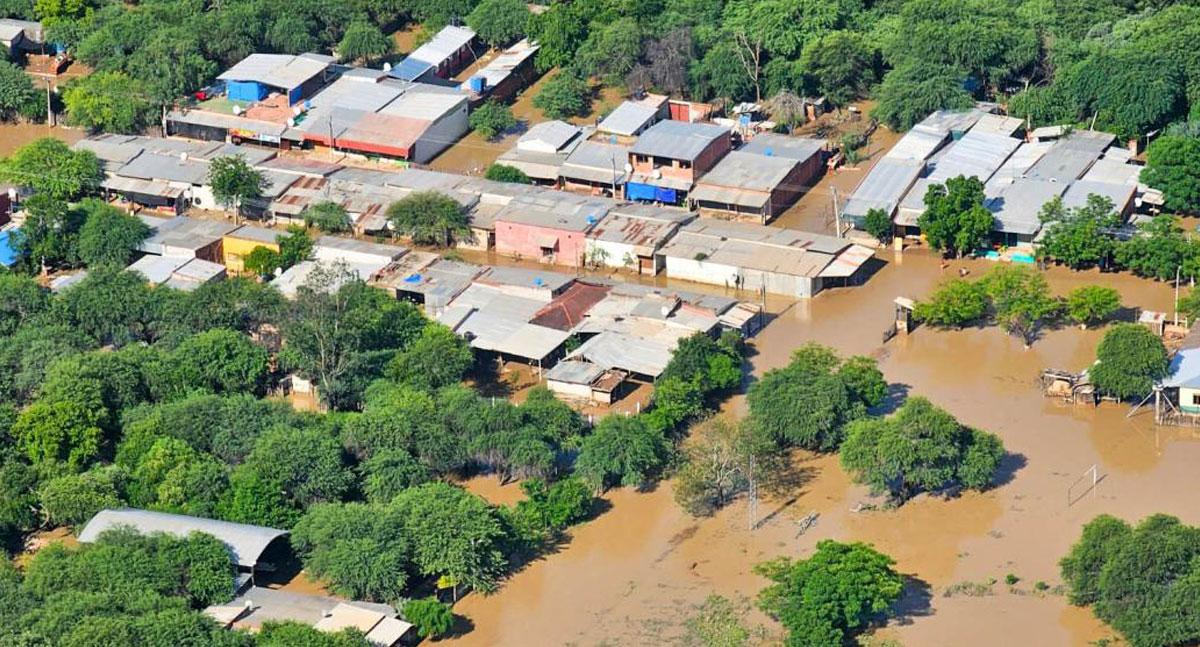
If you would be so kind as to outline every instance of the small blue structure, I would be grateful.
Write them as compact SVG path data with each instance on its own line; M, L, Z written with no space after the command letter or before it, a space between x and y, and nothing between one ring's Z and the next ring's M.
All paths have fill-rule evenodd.
M324 84L326 71L333 61L332 57L314 54L293 55L256 53L250 55L217 77L225 83L228 100L234 101L253 102L263 100L276 91L287 96L289 104L296 104Z
M19 253L16 248L19 237L19 230L9 230L5 231L0 231L0 266L11 267L16 264L20 257Z

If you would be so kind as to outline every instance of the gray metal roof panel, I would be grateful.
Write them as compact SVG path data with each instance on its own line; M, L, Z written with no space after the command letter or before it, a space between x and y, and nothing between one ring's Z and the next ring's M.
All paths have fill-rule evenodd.
M751 138L739 151L806 161L815 155L819 155L828 144L827 140L821 139L791 136L775 133L760 133Z
M683 122L672 120L665 120L657 123L642 133L630 149L630 153L690 161L695 159L714 141L720 138L729 136L729 132L726 128L713 124Z
M235 564L245 568L253 568L261 555L274 540L287 534L287 531L264 527L154 511L128 508L101 510L88 522L78 536L81 543L94 543L103 532L122 526L130 526L144 534L159 532L181 537L194 532L200 532L211 535L222 541L230 550Z
M654 108L627 100L623 102L598 124L597 129L602 132L625 136L633 136L658 117L658 110Z

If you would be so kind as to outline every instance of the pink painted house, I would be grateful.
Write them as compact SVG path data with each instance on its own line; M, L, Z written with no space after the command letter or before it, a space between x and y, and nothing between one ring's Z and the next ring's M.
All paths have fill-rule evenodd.
M556 191L544 191L514 198L494 218L496 253L576 268L587 264L587 235L604 217L612 207L612 201Z

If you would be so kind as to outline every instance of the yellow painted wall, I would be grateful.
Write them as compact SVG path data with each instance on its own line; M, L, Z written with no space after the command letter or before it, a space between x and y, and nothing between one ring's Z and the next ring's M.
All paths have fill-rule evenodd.
M235 236L224 236L222 242L224 264L229 272L239 274L245 273L244 264L244 257L257 247L266 247L276 252L281 251L278 243L267 243L257 240L242 239Z

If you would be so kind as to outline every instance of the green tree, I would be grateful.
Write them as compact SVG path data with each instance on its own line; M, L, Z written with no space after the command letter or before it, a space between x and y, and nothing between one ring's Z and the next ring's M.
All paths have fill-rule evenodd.
M1091 194L1085 206L1065 210L1060 197L1056 197L1042 207L1039 215L1043 228L1038 250L1039 256L1051 258L1072 268L1079 269L1104 263L1110 256L1114 247L1113 239L1103 231L1121 225L1122 217L1114 211L1112 201L1105 197Z
M643 38L642 29L633 17L622 17L601 27L592 29L584 43L577 52L572 66L566 73L578 73L583 80L593 76L608 84L617 84L630 73L642 55L643 47Z
M172 382L181 393L197 388L215 393L249 393L263 395L269 368L269 358L266 350L252 342L245 334L225 329L213 329L195 335L183 341L172 353L170 364L172 368Z
M50 305L49 292L38 284L33 278L11 273L1 273L0 278L0 336L12 335L24 324L47 310Z
M499 135L515 127L518 123L510 108L494 100L489 100L472 112L468 120L469 126L485 140L493 140Z
M733 423L717 418L695 427L683 451L684 462L677 475L674 492L676 502L691 514L698 516L709 515L727 504L759 478L759 473L767 471L776 448L773 442L755 426L749 423Z
M121 493L126 475L117 467L104 467L77 474L67 474L47 480L38 490L38 500L48 522L57 525L78 525L86 522L99 511L119 507L123 504Z
M98 71L92 74L73 80L63 89L63 103L66 110L67 122L71 125L84 128L94 133L102 132L128 134L139 134L156 121L156 112L146 87L143 83L119 71Z
M1151 143L1146 152L1146 166L1141 177L1141 181L1163 192L1164 203L1167 208L1186 213L1195 213L1200 210L1200 138L1164 135Z
M474 358L469 344L445 326L431 322L404 350L397 354L388 367L388 374L395 379L420 388L431 389L458 383L473 365Z
M375 503L387 503L403 490L429 481L433 478L430 469L404 448L379 451L361 464L363 489L368 501Z
M17 150L13 155L0 161L0 176L4 181L31 189L37 193L62 201L73 200L98 190L104 177L100 162L92 151L82 150L73 150L60 140L46 137L34 141Z
M117 208L94 198L86 198L78 208L88 215L80 231L79 246L80 259L89 267L104 264L109 264L123 267L127 265L134 252L144 239L150 235L150 228L139 219Z
M457 240L461 240L470 236L470 217L462 206L450 196L434 191L418 191L391 204L386 211L386 215L393 228L398 234L409 237L417 244L450 247Z
M359 503L341 504L323 503L312 506L291 532L292 542L307 570L331 584L335 592L356 599L391 602L401 598L413 568L411 555L412 538L406 535L403 517L390 506L370 506Z
M55 302L55 311L62 321L99 343L121 346L137 340L152 339L154 325L158 316L157 307L149 286L140 274L111 267L101 267L90 270L87 278L63 291Z
M173 106L180 98L198 90L211 81L218 71L217 63L204 57L199 34L185 27L179 26L155 30L129 59L126 67L131 75L144 81L147 90L155 105L164 111Z
M864 227L868 234L881 242L888 242L892 237L894 229L894 225L887 212L882 209L874 208L868 211L864 220Z
M302 215L307 226L314 226L326 233L340 233L350 231L352 226L350 217L346 210L341 204L326 200L310 205L303 210Z
M11 433L26 456L33 464L48 473L67 471L81 471L100 457L105 445L105 435L100 426L104 416L103 408L94 402L89 405L68 401L34 402L20 414L12 428Z
M1096 285L1088 285L1074 289L1066 296L1066 311L1071 320L1085 327L1089 324L1103 321L1111 316L1120 309L1121 305L1120 293L1114 288Z
M208 181L212 188L214 199L227 209L232 209L236 221L240 217L245 201L259 199L267 186L267 180L263 173L251 167L244 157L240 154L213 159L209 166Z
M450 607L434 599L414 599L406 603L402 610L403 617L408 621L414 624L418 635L423 638L439 639L449 634L454 622L453 613Z
M1190 619L1197 597L1200 529L1184 525L1176 518L1160 514L1149 517L1133 528L1112 517L1100 516L1085 526L1081 539L1060 563L1071 601L1076 604L1091 604L1096 615L1122 634L1128 643L1137 647L1187 644L1200 638L1200 628Z
M923 199L926 209L917 222L932 248L959 255L971 251L980 246L990 233L993 225L993 215L984 205L984 184L976 177L959 176L947 180L945 184L930 184Z
M279 264L282 269L287 269L309 258L312 252L313 242L307 231L297 225L290 225L287 230L287 234L276 235L276 240L279 246Z
M485 174L486 179L494 181L521 184L532 184L532 180L521 170L515 167L498 163L492 163L488 168Z
M801 61L802 66L812 78L815 91L824 96L835 106L844 106L863 95L876 81L876 54L867 37L851 31L835 31L811 42L805 47Z
M466 22L479 36L482 41L493 47L502 47L529 35L529 23L532 15L527 5L519 0L482 0L466 17Z
M1117 264L1130 270L1140 276L1162 280L1172 280L1183 266L1190 250L1188 240L1183 234L1174 217L1163 215L1159 215L1149 222L1139 225L1138 234L1117 245L1114 251L1114 259Z
M290 499L301 506L306 506L319 502L337 501L352 487L353 475L344 465L341 446L330 432L319 427L303 428L277 426L266 431L255 441L254 446L241 469L257 475L261 480L279 484ZM280 456L287 456L289 460L281 461Z
M643 416L607 416L597 425L591 434L585 437L575 465L576 474L598 491L618 484L624 486L641 486L649 482L663 467L671 454L670 444L661 432L650 426Z
M887 613L900 597L904 579L892 568L894 560L863 543L845 544L830 540L819 541L815 553L808 559L794 561L786 557L756 565L755 572L775 583L759 593L758 605L766 613L780 622L788 632L787 644L799 647L822 647L843 644L866 625L872 617Z
M1027 347L1034 338L1041 323L1059 313L1061 304L1049 294L1049 287L1043 275L1034 270L1024 267L1012 265L995 267L979 281L980 285L991 301L993 313L997 322L1005 332L1019 336Z
M40 121L46 118L46 108L44 96L34 87L31 77L13 63L4 60L0 65L0 119L10 121L20 118L32 121Z
M1167 353L1161 340L1151 330L1136 324L1117 324L1108 330L1097 349L1097 363L1088 368L1090 381L1102 392L1121 399L1140 398L1151 392L1154 383L1167 376L1169 365Z
M248 271L261 278L266 279L272 278L277 270L281 267L282 262L280 253L266 246L257 246L243 259L243 267Z
M794 351L790 362L786 367L770 370L749 387L747 398L751 420L781 446L795 446L822 451L835 451L843 439L843 427L846 422L864 416L867 408L880 402L882 377L875 368L874 374L864 371L860 363L853 360L844 363L832 350L815 344L810 344ZM885 383L881 392L886 393Z
M361 632L353 628L331 633L319 630L310 625L294 621L269 621L264 623L252 642L257 647L368 647L372 645Z
M382 375L384 367L397 350L405 346L422 331L427 323L420 311L410 303L391 298L383 292L365 285L353 270L343 264L330 267L319 266L311 272L305 284L300 287L283 320L281 328L287 342L279 357L286 370L296 371L316 384L320 397L335 409L355 406L365 384Z
M404 526L413 544L413 561L424 576L446 576L455 581L484 592L492 591L508 565L502 549L506 537L498 515L483 499L460 488L443 482L431 482L401 492L392 503L404 520Z
M988 312L988 297L980 284L961 279L949 279L940 284L927 301L918 301L914 310L914 315L917 320L932 325L959 328L982 319Z
M896 131L906 131L934 111L946 109L967 109L974 105L972 97L963 87L963 73L951 67L915 63L901 65L888 73L875 95L877 105L872 115Z
M363 21L356 21L346 28L345 33L337 48L338 55L342 61L370 64L394 51L395 45L394 41L383 33L377 26Z
M544 83L542 88L532 101L532 106L541 110L546 119L563 119L573 116L585 116L590 109L591 101L591 91L586 81L567 69Z
M1003 449L997 441L984 440L988 435L964 427L948 413L932 405L927 399L917 397L907 400L891 418L862 418L849 424L840 454L843 467L859 481L869 484L876 493L886 491L896 500L902 502L919 492L941 490L957 484L976 489L984 489L992 482L1003 454ZM973 455L968 478L964 478L964 466L976 443L986 443Z
M47 194L35 194L26 200L24 206L25 222L16 238L16 250L20 258L32 268L51 267L69 267L79 265L79 234L83 224L83 215L79 210L70 209L66 201L57 199Z

